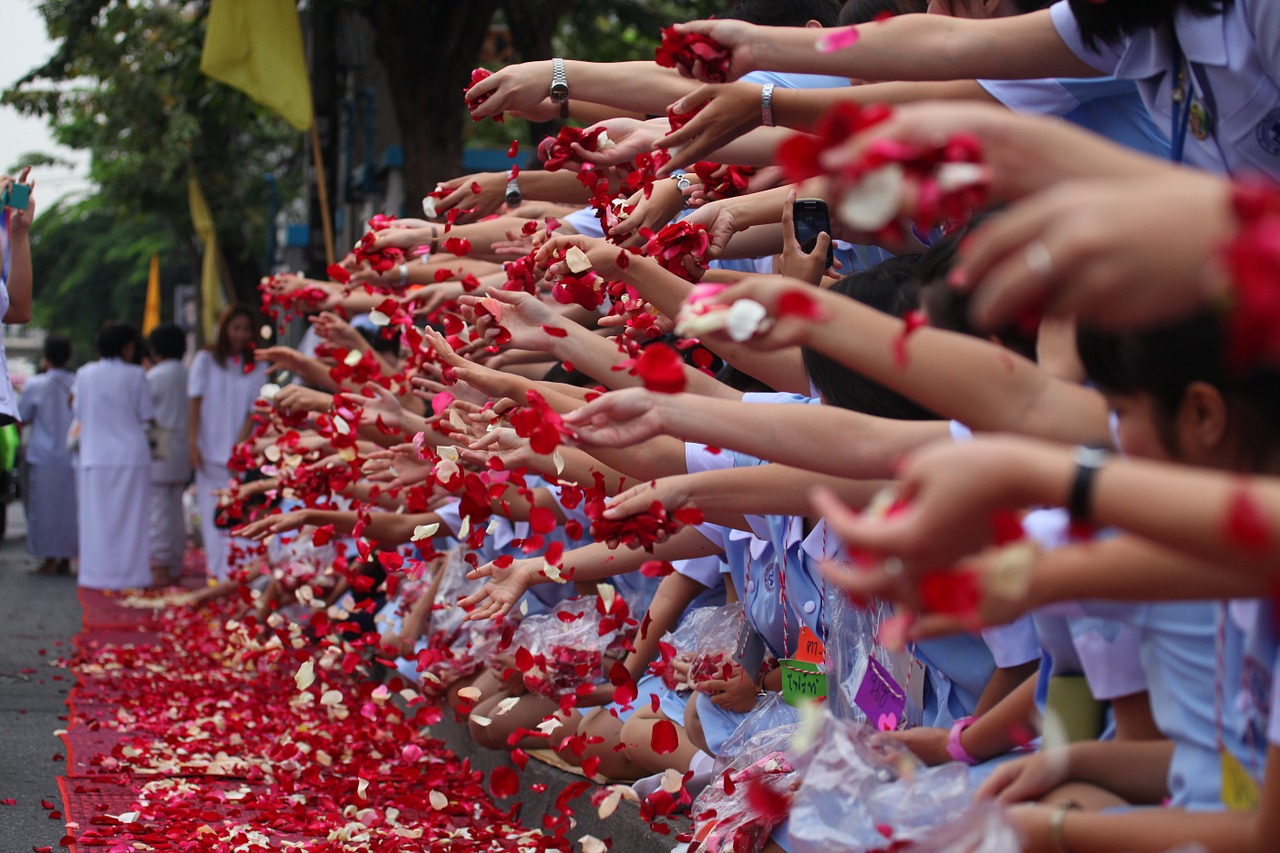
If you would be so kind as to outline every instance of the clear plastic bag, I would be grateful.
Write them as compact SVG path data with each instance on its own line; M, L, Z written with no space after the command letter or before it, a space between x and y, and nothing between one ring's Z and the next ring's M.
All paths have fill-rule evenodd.
M512 651L527 688L532 692L551 698L558 698L578 690L579 686L602 682L609 673L605 658L619 659L630 645L630 637L636 625L624 598L613 591L570 599L556 604L551 613L526 618L512 639Z
M746 628L746 620L741 604L735 602L718 607L704 609L712 611L699 626L689 659L690 664L687 687L691 689L707 681L728 679L734 667L738 665L737 651L743 632Z
M786 816L787 805L801 783L801 777L792 764L787 752L797 728L797 711L783 702L780 694L771 694L740 725L725 743L716 758L711 783L698 795L691 808L694 824L689 852L722 853L757 853L764 848L773 830Z
M829 677L828 702L832 713L839 718L856 721L866 721L866 714L854 701L868 672L869 660L873 656L901 686L909 682L910 655L904 653L893 654L879 642L879 630L884 621L892 616L890 607L882 602L873 602L864 608L856 605L833 583L828 586L826 606L830 627L830 636L840 638L840 642L833 642L828 649ZM903 722L918 721L922 712L909 701L902 717Z
M975 819L967 767L956 762L927 768L899 742L861 722L837 719L824 708L813 732L801 732L792 760L804 777L792 803L789 830L793 853L817 853L837 848L870 851L896 849L894 845L932 840L933 845L963 837ZM969 850L965 847L933 846L929 850ZM974 850L1018 849L1013 847L979 847Z

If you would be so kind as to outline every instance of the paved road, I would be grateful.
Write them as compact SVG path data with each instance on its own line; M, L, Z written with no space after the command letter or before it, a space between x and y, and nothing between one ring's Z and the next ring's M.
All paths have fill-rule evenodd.
M0 547L0 800L16 799L16 806L0 806L0 851L29 851L34 846L56 845L65 833L64 823L51 819L39 803L44 798L61 810L55 779L65 768L65 762L51 759L63 751L63 744L51 734L65 725L65 698L73 682L63 671L49 666L55 659L71 654L71 639L81 626L81 613L73 577L46 577L27 573L40 562L26 554L20 506L10 504L9 509L9 536Z

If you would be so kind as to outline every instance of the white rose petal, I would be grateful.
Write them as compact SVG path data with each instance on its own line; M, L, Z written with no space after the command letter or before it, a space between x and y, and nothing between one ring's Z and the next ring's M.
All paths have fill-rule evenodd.
M468 686L460 689L457 694L459 698L474 701L479 699L482 694L479 689L471 686Z
M345 435L350 433L351 428L345 419L339 416L334 416L333 421L333 425L336 431Z
M367 799L367 791L370 783L366 779L358 777L357 796L361 799Z
M501 716L507 713L519 703L519 697L508 697L500 702L495 707L494 716Z
M369 312L368 316L370 321L374 326L381 327L387 326L391 323L391 318L380 310L374 309Z
M725 329L731 340L741 343L749 340L759 332L763 323L767 316L767 310L761 303L747 299L741 299L733 303L725 314Z
M564 459L559 449L553 450L552 459L557 475L559 475L563 472L565 465Z
M315 682L314 660L306 660L301 666L295 675L295 682L298 690L305 690Z
M465 540L468 536L470 532L471 521L470 516L464 516L461 520L457 537L460 540Z
M362 361L363 353L357 349L351 349L344 358L344 364L349 367L355 367Z
M592 269L592 265L587 255L580 248L573 246L566 252L565 261L571 273L577 275Z
M321 705L328 706L334 706L342 702L343 696L340 690L332 689L323 694L320 699Z
M952 192L966 187L986 184L988 177L987 169L981 164L964 162L954 162L941 165L935 172L937 184L943 192Z
M609 138L607 131L602 131L597 138L597 151L602 151L610 149L617 144Z
M437 199L431 196L427 196L423 198L422 207L425 217L429 219L436 218L438 214L436 209Z
M260 389L259 394L259 398L268 402L272 402L281 389L279 385L274 383L265 383Z
M450 445L441 445L436 448L436 453L440 458L455 462L459 460L459 452L457 447Z
M602 583L597 586L598 594L604 606L605 612L609 612L611 609L617 594L616 588L612 584Z
M491 718L478 715L470 715L470 721L481 727L488 727L493 723Z
M440 528L440 523L433 523L425 525L419 525L415 527L411 541L416 542L432 538Z
M605 853L608 849L604 842L594 836L588 835L584 835L579 840L583 853Z
M544 560L543 573L550 581L564 585L567 581L563 576L559 567L549 562Z
M438 810L442 810L447 807L449 803L448 799L445 795L438 791L432 790L429 795L429 802L433 809Z
M865 231L876 231L888 225L896 219L901 208L905 185L905 172L899 164L890 163L865 175L855 186L844 193L839 206L839 216L844 223L855 229Z
M661 788L668 793L673 795L677 794L683 788L683 774L671 768L667 768L660 782Z

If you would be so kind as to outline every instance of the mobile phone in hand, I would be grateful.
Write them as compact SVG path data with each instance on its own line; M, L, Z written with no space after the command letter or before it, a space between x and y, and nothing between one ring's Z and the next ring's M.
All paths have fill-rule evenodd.
M28 206L30 194L30 188L27 184L13 183L0 192L0 207L9 207L20 210L25 210Z
M831 234L830 218L826 202L817 198L802 198L795 201L793 208L793 221L795 238L805 252L810 254L816 247L817 238L820 233ZM826 268L832 267L834 262L832 245L828 244L826 256Z

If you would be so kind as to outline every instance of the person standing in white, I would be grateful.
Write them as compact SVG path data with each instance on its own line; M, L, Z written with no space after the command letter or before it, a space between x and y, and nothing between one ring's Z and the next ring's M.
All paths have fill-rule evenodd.
M220 316L214 343L197 354L191 366L187 390L189 401L187 436L190 465L194 468L202 534L209 578L224 581L230 572L230 535L214 524L218 501L214 491L226 488L232 477L228 464L233 449L244 433L246 422L265 380L266 367L253 362L251 345L255 329L255 318L251 309L241 305L231 305Z
M186 531L183 508L183 493L192 473L187 454L183 450L187 434L188 404L187 394L188 374L182 362L186 349L186 333L177 325L161 325L151 332L149 344L157 363L145 373L151 393L157 431L167 449L167 455L156 454L151 469L150 551L154 584L160 585L176 580L180 573L186 541Z
M50 335L44 342L45 372L29 379L19 402L19 417L28 428L26 447L26 461L28 470L26 502L28 553L46 559L35 571L41 574L70 574L70 560L79 556L76 517L76 483L74 461L66 442L72 421L71 401L74 377L66 368L72 356L72 342L66 337Z
M151 396L143 369L132 362L139 337L133 326L108 321L96 337L99 359L84 366L76 373L73 395L73 412L81 427L78 459L79 537L81 545L79 585L91 589L122 589L148 586L151 579L148 540L151 458L146 429L153 416Z

